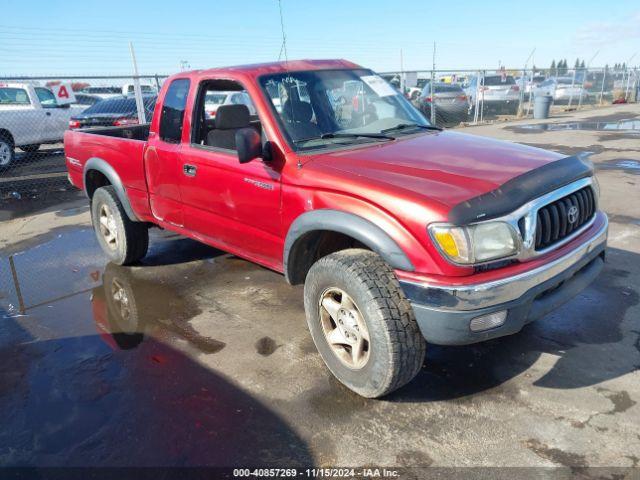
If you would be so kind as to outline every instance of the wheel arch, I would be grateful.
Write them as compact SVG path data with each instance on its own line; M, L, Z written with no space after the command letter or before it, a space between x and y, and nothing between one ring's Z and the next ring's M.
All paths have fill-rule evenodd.
M15 140L12 134L8 129L4 128L0 128L0 137L4 137L8 139L15 148Z
M131 221L140 222L132 208L124 186L119 176L113 167L106 161L96 157L88 159L84 166L83 177L86 196L91 199L96 189L105 185L109 185L113 186L119 199L123 206L125 212ZM93 181L92 176L98 174L104 179L109 183Z
M318 259L317 254L322 235L332 233L354 241L380 255L392 268L408 271L415 271L414 266L401 248L384 230L368 220L352 213L330 209L321 209L304 213L295 220L290 227L285 240L283 256L283 267L286 279L292 285L303 283L307 273L312 264ZM329 250L329 254L337 250Z

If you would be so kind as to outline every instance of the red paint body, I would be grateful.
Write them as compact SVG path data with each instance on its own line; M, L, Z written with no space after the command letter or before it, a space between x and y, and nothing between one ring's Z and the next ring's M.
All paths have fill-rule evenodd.
M507 277L538 266L570 251L600 228L602 219L597 219L592 227L568 244L534 260L476 274L472 268L453 265L440 256L425 230L429 223L446 220L448 212L454 205L494 189L512 178L563 157L559 154L527 146L454 132L423 132L383 143L373 143L335 151L297 154L286 142L267 99L257 80L261 75L284 72L284 63L267 64L181 73L168 79L159 95L147 142L69 131L65 135L65 157L75 159L79 165L66 161L72 182L79 188L84 188L82 167L89 158L96 157L107 160L121 178L135 214L140 218L282 272L284 239L293 221L305 211L330 208L356 214L380 226L402 249L415 267L415 272L396 271L399 278L454 284L465 284ZM190 145L192 110L199 83L210 79L230 79L242 84L253 100L266 135L273 144L274 159L268 163L258 160L242 165L235 154L206 150ZM189 78L191 83L180 144L164 143L158 136L161 106L169 84L177 78ZM361 68L347 61L295 61L288 64L289 71L349 68ZM183 164L197 165L198 173L194 178L182 174ZM263 182L273 186L272 190L258 188L252 181Z

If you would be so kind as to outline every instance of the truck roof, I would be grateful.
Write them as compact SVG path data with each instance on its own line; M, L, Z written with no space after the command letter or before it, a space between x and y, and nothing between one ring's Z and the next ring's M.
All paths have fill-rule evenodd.
M289 71L312 70L347 69L356 68L363 68L352 62L342 59L337 59L315 60L307 59L305 60L297 60L277 62L251 64L245 65L224 67L201 70L195 70L191 72L184 72L182 75L191 73L196 74L219 74L222 72L230 72L241 73L246 75L257 76L265 74L272 74L283 73Z

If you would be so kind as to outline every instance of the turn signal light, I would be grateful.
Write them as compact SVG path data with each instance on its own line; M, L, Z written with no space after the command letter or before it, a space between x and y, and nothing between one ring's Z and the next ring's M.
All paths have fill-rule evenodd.
M444 252L451 257L455 257L459 256L459 251L454 238L452 234L448 232L442 231L438 231L434 234L438 243Z
M70 120L69 123L69 129L75 129L80 128L81 125L79 121L75 120Z

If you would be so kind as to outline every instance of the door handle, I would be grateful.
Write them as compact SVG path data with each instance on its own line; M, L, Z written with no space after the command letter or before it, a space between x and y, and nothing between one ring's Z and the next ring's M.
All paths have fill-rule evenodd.
M51 116L51 112L45 112L46 116Z
M197 171L197 170L196 166L188 164L184 164L183 167L183 173L188 176L195 176Z

